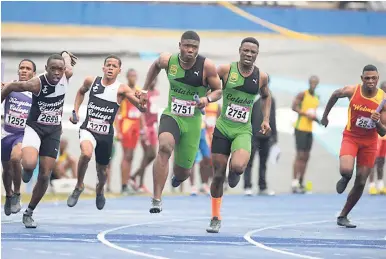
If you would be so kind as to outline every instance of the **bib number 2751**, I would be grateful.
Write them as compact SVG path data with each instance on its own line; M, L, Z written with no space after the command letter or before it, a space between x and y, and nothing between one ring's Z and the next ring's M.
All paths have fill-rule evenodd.
M194 111L195 105L194 107L194 102L190 101L181 100L177 99L174 98L172 101L171 110L172 114L175 114L179 116L184 116L189 117L194 115Z

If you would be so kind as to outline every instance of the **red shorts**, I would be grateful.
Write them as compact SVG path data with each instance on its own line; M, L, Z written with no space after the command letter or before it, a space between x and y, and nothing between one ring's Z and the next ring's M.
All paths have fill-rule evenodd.
M135 149L136 146L138 142L140 135L140 124L136 122L134 123L128 121L123 123L121 126L122 137L121 141L123 148L131 149Z
M152 125L154 126L148 126L146 131L146 135L147 143L148 143L152 146L157 146L158 140L156 124Z
M386 139L378 139L378 146L377 153L376 157L386 157Z
M377 151L377 139L368 139L346 135L343 135L343 137L340 152L340 156L349 155L357 159L357 166L365 166L371 168L373 167L375 162Z

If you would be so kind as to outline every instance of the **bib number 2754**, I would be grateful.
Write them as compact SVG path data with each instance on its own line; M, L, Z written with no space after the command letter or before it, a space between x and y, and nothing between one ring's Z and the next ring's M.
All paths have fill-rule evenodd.
M231 120L234 121L243 123L247 123L249 118L249 107L240 106L238 105L232 104L228 106L226 112L226 117Z

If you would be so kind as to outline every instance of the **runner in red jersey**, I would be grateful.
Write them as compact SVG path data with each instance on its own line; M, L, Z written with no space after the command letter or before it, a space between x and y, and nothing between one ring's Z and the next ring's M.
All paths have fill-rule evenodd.
M140 168L136 172L131 178L134 182L139 175L140 178L139 187L138 191L141 192L151 193L144 184L144 174L147 167L154 159L156 155L156 148L158 141L157 131L158 111L157 100L160 94L158 90L155 87L157 82L156 78L150 86L149 84L147 110L144 114L141 114L142 125L144 125L140 132L141 138L141 142L144 152L144 156L141 163Z
M356 157L356 167L357 169L355 182L353 187L349 194L345 205L337 219L337 225L355 229L356 225L351 224L347 217L349 213L361 197L368 177L374 164L376 158L378 134L384 136L386 132L385 123L386 125L386 107L385 103L378 113L377 109L384 98L384 93L381 89L377 88L379 77L376 66L368 65L364 67L361 78L363 83L355 86L348 86L334 91L327 104L321 122L326 128L328 124L328 115L334 105L338 99L347 97L350 101L348 109L348 120L347 125L343 133L343 138L340 153L340 170L341 178L336 185L336 189L339 194L344 192L352 176Z

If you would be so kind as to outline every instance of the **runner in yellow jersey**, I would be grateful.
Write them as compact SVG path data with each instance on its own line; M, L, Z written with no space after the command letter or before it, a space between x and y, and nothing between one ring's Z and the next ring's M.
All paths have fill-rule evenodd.
M375 165L370 175L369 176L369 193L370 195L374 195L381 194L386 195L386 189L384 185L383 175L386 154L386 136L382 137L379 136L378 143L377 156ZM386 81L381 84L380 88L385 92L386 92ZM376 167L377 173L377 180L375 183L374 178L374 171Z
M303 182L306 168L312 146L313 138L313 121L319 122L316 116L316 110L319 105L319 97L315 93L315 89L319 83L319 79L316 75L309 78L309 89L298 94L293 102L292 109L299 115L294 125L295 131L296 149L297 153L295 159L293 169L293 176L292 189L293 193L305 193Z

